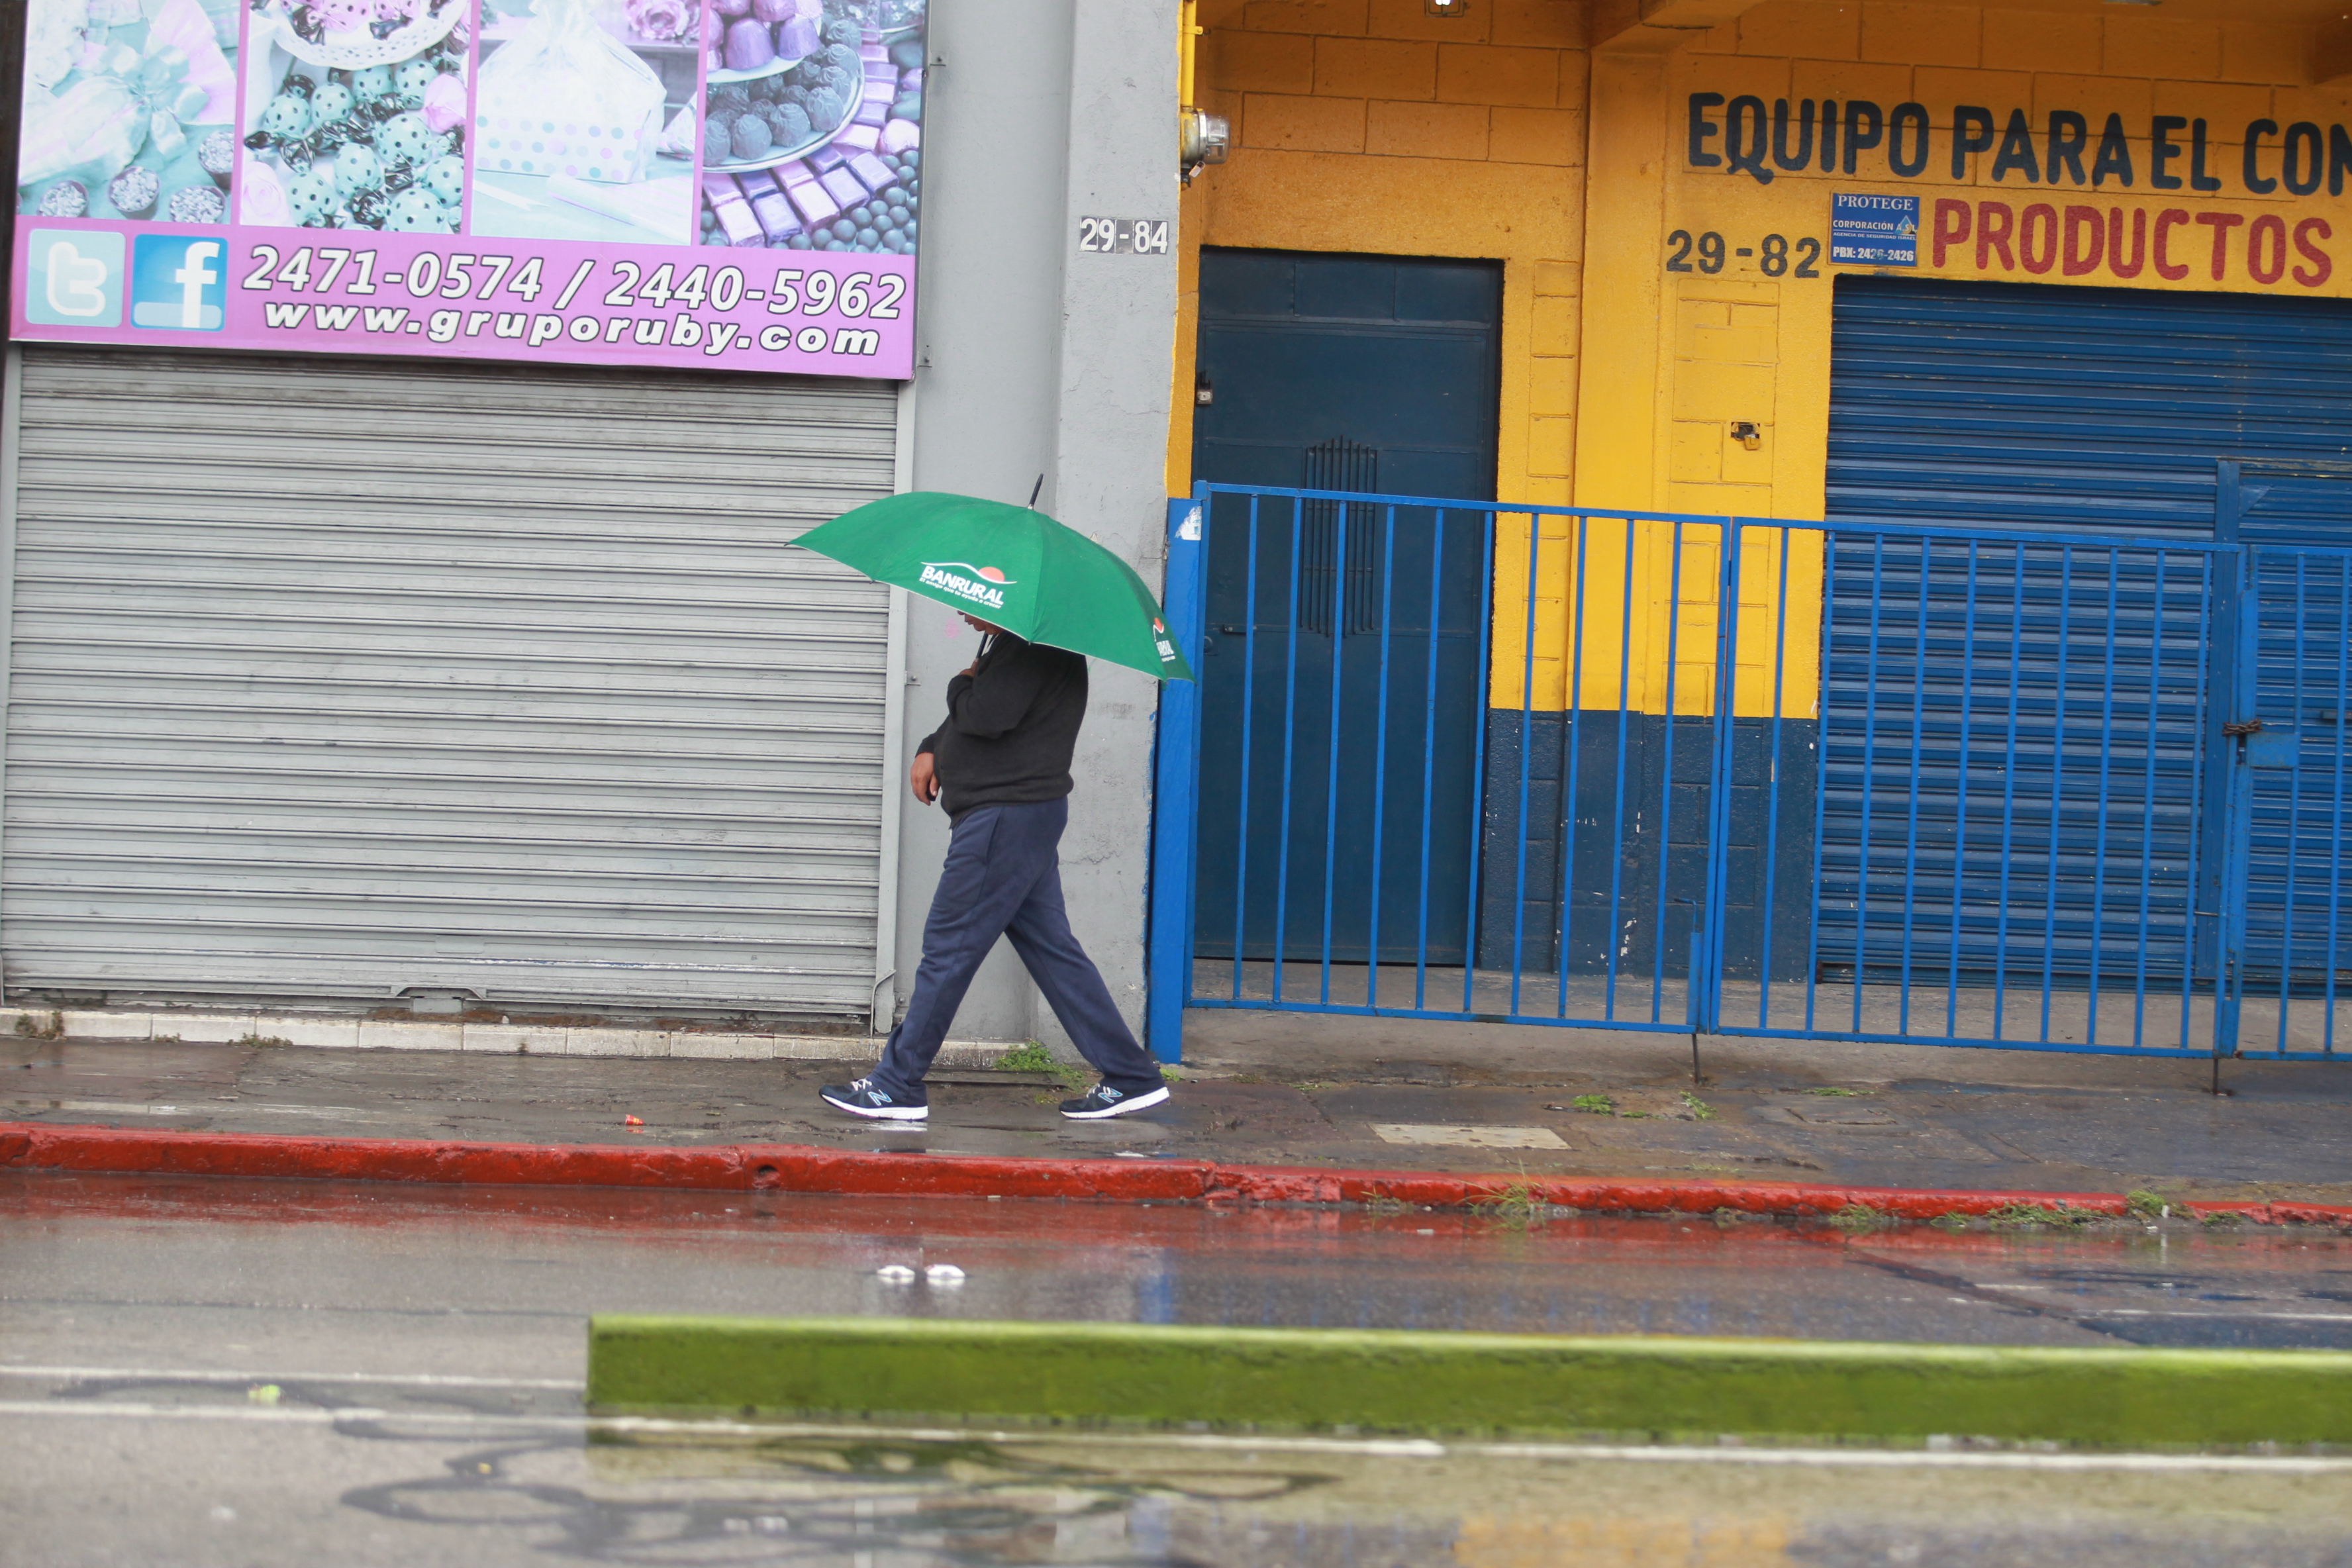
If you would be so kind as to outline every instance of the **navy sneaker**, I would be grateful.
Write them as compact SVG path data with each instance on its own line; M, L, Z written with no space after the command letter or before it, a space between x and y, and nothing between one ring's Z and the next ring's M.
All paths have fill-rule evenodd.
M1166 1102L1171 1097L1164 1083L1148 1091L1129 1095L1106 1083L1099 1083L1081 1099L1065 1101L1060 1104L1061 1114L1071 1120L1097 1120L1112 1118L1144 1110Z
M882 1089L869 1076L846 1086L827 1085L821 1089L821 1099L836 1109L859 1117L918 1123L928 1120L928 1105L923 1092L919 1088L910 1096L899 1096Z

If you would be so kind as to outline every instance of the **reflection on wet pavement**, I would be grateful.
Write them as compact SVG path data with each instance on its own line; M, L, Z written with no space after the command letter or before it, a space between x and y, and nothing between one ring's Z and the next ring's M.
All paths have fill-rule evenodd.
M165 1178L0 1176L0 1244L12 1266L10 1310L20 1335L41 1321L58 1281L76 1279L131 1313L193 1291L231 1294L253 1311L312 1321L321 1310L375 1315L396 1335L463 1301L478 1312L573 1320L590 1310L849 1314L1585 1333L1657 1333L1987 1343L2352 1348L2352 1239L2323 1230L2221 1229L2178 1221L2065 1231L1842 1230L1825 1224L1412 1212L1387 1213L579 1190L413 1188ZM964 1270L961 1280L932 1284L922 1270L942 1262ZM903 1284L877 1272L894 1263L915 1270Z
M1215 1568L1965 1563L2300 1568L2352 1562L2352 1455L2098 1456L1936 1442L1917 1450L1610 1447L1046 1429L1005 1434L588 1420L579 1404L586 1317L593 1311L837 1312L1000 1318L1767 1335L2029 1344L2352 1345L2352 1239L2325 1232L2216 1231L2195 1226L1964 1235L1744 1222L1170 1207L13 1175L0 1179L0 1497L10 1563L224 1568L580 1563L904 1568L1049 1563ZM930 1262L964 1269L960 1285L924 1280Z
M1656 1449L1083 1433L923 1432L877 1428L625 1423L604 1428L541 1415L498 1417L456 1408L469 1402L377 1389L312 1391L278 1387L275 1408L318 1421L220 1422L232 1463L275 1478L277 1492L217 1505L168 1554L173 1563L779 1564L824 1568L935 1568L1031 1563L1161 1568L1764 1568L1776 1564L1983 1563L2153 1568L2223 1563L2289 1568L2346 1562L2352 1458L2064 1455L2011 1450ZM152 1417L245 1414L249 1387L168 1388L118 1380L105 1388L65 1383L52 1399L109 1405L125 1419L10 1423L46 1439L1 1493L45 1481L41 1504L18 1511L26 1562L160 1560L68 1554L72 1501L102 1456L184 1485L195 1421Z

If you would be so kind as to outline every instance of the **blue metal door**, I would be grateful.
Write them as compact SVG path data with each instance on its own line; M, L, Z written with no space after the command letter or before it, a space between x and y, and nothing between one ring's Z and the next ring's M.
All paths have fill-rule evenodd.
M1469 870L1476 837L1487 515L1402 499L1493 496L1498 390L1499 271L1487 263L1204 249L1193 465L1200 480L1255 486L1257 495L1213 495L1207 509L1200 819L1201 858L1194 910L1200 954L1365 963L1372 953L1407 963L1425 949L1436 962L1459 962L1470 941Z
M2250 994L2276 997L2277 1005L2243 1031L2248 1049L2290 1049L2295 997L2323 997L2326 1032L2332 1037L2336 998L2352 988L2352 870L2347 868L2347 787L2352 781L2352 733L2344 716L2352 704L2352 464L2228 460L2220 466L2218 527L2222 537L2246 546L2237 712L2245 769L2243 865L2240 868L2243 986Z

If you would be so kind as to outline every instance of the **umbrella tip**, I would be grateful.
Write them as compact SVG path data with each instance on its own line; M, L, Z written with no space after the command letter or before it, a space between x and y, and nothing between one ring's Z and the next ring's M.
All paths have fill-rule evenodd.
M1045 475L1042 470L1036 480L1027 504L1030 509L1034 510L1037 498L1042 492L1042 487Z

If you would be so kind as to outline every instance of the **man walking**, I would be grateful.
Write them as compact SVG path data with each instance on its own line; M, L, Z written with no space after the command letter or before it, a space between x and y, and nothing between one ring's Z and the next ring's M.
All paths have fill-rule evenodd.
M951 840L924 931L922 957L906 1014L894 1030L874 1073L845 1086L824 1086L824 1100L855 1116L919 1124L929 1117L924 1079L975 972L1001 933L1007 937L1078 1049L1103 1077L1085 1097L1061 1103L1062 1115L1078 1121L1116 1117L1165 1102L1170 1096L1158 1065L1139 1045L1067 922L1056 854L1073 784L1069 765L1087 700L1087 661L1079 654L1029 642L968 615L962 617L984 637L979 657L947 689L948 719L919 749L909 774L912 793L925 805L941 798L952 825Z

